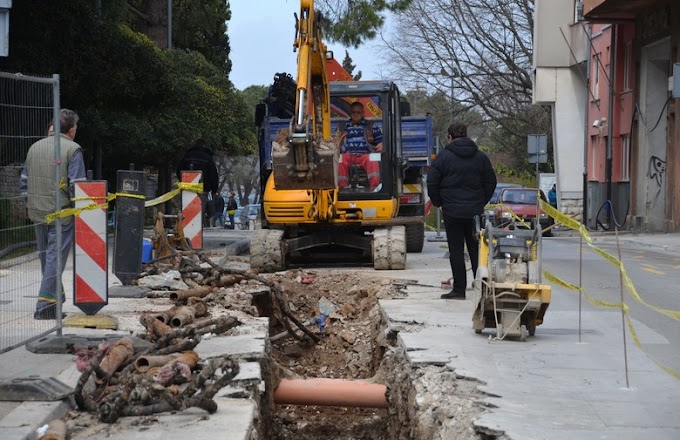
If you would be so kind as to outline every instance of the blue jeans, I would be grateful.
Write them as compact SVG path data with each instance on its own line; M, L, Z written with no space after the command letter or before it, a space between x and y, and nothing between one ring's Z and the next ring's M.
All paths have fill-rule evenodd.
M216 226L216 220L219 220L219 222L222 228L225 226L224 219L223 215L220 213L216 213L212 215L211 226Z
M36 310L49 306L56 303L58 297L57 292L57 276L61 277L69 255L71 247L73 246L74 230L74 221L72 220L67 224L61 223L61 267L57 271L57 258L56 227L55 223L47 224L43 223L34 225L36 237L36 242L42 269L42 279L39 290ZM63 296L63 284L60 290Z

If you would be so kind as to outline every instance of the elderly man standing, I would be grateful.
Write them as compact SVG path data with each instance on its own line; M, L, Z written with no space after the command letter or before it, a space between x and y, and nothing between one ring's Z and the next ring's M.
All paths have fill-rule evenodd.
M478 245L475 229L474 218L482 214L485 205L493 194L497 181L496 176L489 159L467 135L467 126L460 122L453 122L448 129L448 144L436 157L427 176L428 193L434 206L442 208L447 237L453 280L453 288L451 292L441 295L441 299L465 299L467 278L464 255L464 247L466 243L471 262L473 280L478 266Z
M34 318L39 320L56 319L56 301L65 299L57 291L57 277L61 277L73 243L74 221L72 217L61 218L61 247L57 249L56 237L57 233L56 223L46 223L46 216L55 211L55 191L60 190L61 209L71 207L74 194L73 182L86 180L86 171L81 146L74 141L76 134L79 118L74 111L63 108L60 112L60 147L61 157L59 162L61 181L56 182L55 149L55 135L51 126L48 136L36 142L30 147L21 177L20 190L27 195L27 209L29 218L34 224L37 246L41 262L42 276ZM61 252L61 267L57 267L57 252Z

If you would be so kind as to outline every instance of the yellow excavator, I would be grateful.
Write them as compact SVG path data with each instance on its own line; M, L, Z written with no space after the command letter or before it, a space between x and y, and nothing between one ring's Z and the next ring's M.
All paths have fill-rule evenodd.
M295 103L291 118L281 118L281 113L272 108L276 101L280 106L285 99L280 96L271 98L270 105L260 104L256 110L256 122L259 128L261 177L262 229L255 230L251 242L251 266L260 271L280 271L294 260L317 262L320 255L336 261L370 261L375 269L404 269L406 265L406 226L424 222L423 215L398 217L403 175L408 163L402 157L401 115L408 111L408 104L401 102L398 88L390 81L329 81L326 60L332 57L321 37L320 18L312 0L301 0L294 47L298 54L297 78L294 87ZM379 170L380 183L377 187L369 186L366 170L352 162L352 155L340 154L340 132L349 119L351 105L360 101L370 112L369 124L378 129L382 136L383 151L371 153L364 159L378 163L371 168ZM343 160L347 161L342 168L348 172L342 188L338 184L339 168Z

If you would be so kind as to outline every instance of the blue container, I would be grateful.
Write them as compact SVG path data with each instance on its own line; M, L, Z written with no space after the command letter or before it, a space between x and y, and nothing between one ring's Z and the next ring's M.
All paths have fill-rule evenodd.
M142 257L142 263L147 263L153 259L152 253L153 249L153 245L151 240L147 238L143 238Z

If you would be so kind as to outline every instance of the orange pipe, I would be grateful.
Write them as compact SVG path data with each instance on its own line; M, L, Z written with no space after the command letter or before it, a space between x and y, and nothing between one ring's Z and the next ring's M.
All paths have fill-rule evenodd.
M292 404L326 406L360 407L381 408L388 408L388 403L386 395L387 389L385 385L339 379L330 379L319 378L315 379L282 379L273 394L274 402L278 404Z

